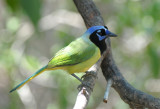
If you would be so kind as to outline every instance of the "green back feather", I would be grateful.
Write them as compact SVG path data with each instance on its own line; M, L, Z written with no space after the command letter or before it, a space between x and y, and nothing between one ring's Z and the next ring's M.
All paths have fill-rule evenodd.
M92 57L95 52L96 48L96 46L88 39L84 39L84 37L81 37L71 43L66 47L57 52L55 56L52 58L48 64L48 67L46 68L51 68L65 66L75 65L76 64L81 63L87 60Z

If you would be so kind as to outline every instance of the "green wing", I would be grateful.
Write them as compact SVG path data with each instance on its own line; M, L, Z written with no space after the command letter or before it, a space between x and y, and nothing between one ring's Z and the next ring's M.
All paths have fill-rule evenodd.
M76 40L71 43L66 47L57 52L55 56L50 60L48 64L48 68L52 68L56 67L65 66L73 65L83 62L87 60L93 56L96 50L96 46L92 43L84 41L84 39L80 38Z

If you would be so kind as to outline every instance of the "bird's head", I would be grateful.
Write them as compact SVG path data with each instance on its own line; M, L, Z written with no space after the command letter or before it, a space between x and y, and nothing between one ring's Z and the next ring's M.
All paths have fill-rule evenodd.
M97 40L101 41L107 38L108 37L116 37L117 35L109 31L107 27L105 26L94 26L90 27L87 31L87 33L91 34L90 35L90 39L93 38L98 37L95 39L99 39Z
M89 36L89 39L97 46L98 46L101 51L102 54L103 52L106 48L106 46L105 39L109 37L116 37L117 35L109 31L107 27L105 26L93 26L89 28L86 32L86 34L90 35Z

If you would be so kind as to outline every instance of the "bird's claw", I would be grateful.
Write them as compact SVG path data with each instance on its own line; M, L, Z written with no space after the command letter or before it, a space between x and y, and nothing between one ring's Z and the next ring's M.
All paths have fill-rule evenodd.
M92 83L82 81L81 83L83 84L80 84L77 88L79 91L83 88L81 87L85 87L83 86L87 87L92 91L93 91L92 84ZM97 74L95 72L89 71L84 72L87 73L80 78L83 80L85 80L83 79L89 76L93 76L91 77L97 78Z
M92 76L96 78L98 78L96 74L94 72L90 71L86 71L85 73L87 74L85 74L80 78L83 79L88 76Z
M82 84L80 84L77 88L79 91L83 88L81 87L85 87L83 86L90 88L93 92L93 88L90 86L92 85L87 82L82 82Z

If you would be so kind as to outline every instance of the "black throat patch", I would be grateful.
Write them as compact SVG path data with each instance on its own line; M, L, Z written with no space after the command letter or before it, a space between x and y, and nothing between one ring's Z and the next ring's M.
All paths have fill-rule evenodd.
M99 41L99 39L97 35L96 36L97 31L96 31L92 33L89 38L90 38L91 41L100 49L101 53L102 54L106 49L106 45L105 40Z

